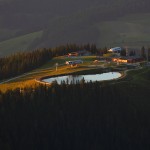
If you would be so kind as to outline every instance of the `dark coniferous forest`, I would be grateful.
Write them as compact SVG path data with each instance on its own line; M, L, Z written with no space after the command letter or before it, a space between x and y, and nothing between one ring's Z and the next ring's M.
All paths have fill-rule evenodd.
M39 49L29 52L16 53L12 55L2 58L0 58L0 80L1 80L13 77L21 74L32 70L37 68L41 66L52 59L53 57L65 55L71 52L82 50L87 50L93 54L97 52L97 49L95 45L93 44L86 44L81 46L81 45L79 46L75 44L71 44L69 45L60 46L53 48L43 48ZM101 49L102 52L105 50Z
M49 150L51 149L56 150L81 150L85 149L90 150L132 150L149 150L150 146L149 139L150 125L149 114L150 116L149 101L149 89L140 87L129 83L124 84L108 85L104 83L90 83L86 84L83 82L76 85L69 85L63 84L59 86L56 82L50 87L40 86L35 89L27 88L21 91L17 89L13 91L9 90L5 94L0 93L0 149L5 150L42 150L40 149Z
M55 82L50 86L39 85L34 88L26 87L23 89L8 90L4 93L0 91L0 150L150 150L150 144L149 136L150 130L150 93L150 89L148 85L139 84L126 79L125 82L118 82L112 84L107 82L94 82L75 84L68 85L63 82L60 86ZM107 48L101 49L97 49L95 45L84 44L82 43L94 43L99 40L103 35L98 31L101 26L97 26L103 21L113 21L124 16L139 13L150 13L150 0L84 0L29 0L0 0L0 80L4 80L28 72L41 66L55 57L65 55L69 52L72 52L85 49L93 54L105 53ZM25 48L26 52L13 54L14 49L12 47L18 44L18 49L22 49L22 45L18 41L5 53L5 42L11 44L9 40L36 32L41 34L41 36L32 35L34 40ZM72 43L83 44L80 46L73 44L55 47L59 45L67 43ZM146 74L146 79L149 80L149 74ZM54 47L56 48L40 48L42 47ZM147 32L144 27L143 32ZM12 54L7 57L6 54ZM133 30L135 26L131 26ZM29 51L33 49L37 50Z

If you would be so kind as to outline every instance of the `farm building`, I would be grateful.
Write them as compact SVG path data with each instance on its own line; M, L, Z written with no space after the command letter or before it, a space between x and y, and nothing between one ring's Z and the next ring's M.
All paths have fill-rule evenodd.
M116 57L112 58L112 61L122 63L134 63L143 61L145 60L141 57L137 56L130 56L126 57Z
M87 56L91 54L91 53L86 50L82 50L80 51L68 53L68 57L73 56Z
M83 63L83 61L81 60L75 60L71 61L66 61L66 64L69 65L75 65Z
M67 56L78 56L79 55L78 52L72 52L67 54L69 55Z

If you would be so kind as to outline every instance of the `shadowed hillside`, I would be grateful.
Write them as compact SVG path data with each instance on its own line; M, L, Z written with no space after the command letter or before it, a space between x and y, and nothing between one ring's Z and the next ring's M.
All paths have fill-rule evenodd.
M44 1L36 0L5 0L7 1L1 0L0 3L0 41L2 42L6 40L11 39L39 31L43 31L43 35L36 38L35 36L27 46L19 46L22 44L15 45L15 50L19 51L20 49L27 50L34 49L38 47L51 47L62 44L71 43L75 43L79 44L86 43L95 43L99 45L103 45L107 44L107 37L110 38L111 33L106 33L106 37L101 30L105 30L102 22L109 23L106 26L110 24L110 21L115 21L122 17L126 15L127 16L131 14L140 13L149 13L149 6L150 2L147 0L139 1L141 0L115 0L117 1L110 0L104 1L106 0L92 0L94 1L87 0L77 1L69 0L63 0L65 1L57 0L42 0ZM1 55L5 55L6 50L5 46L0 46ZM10 45L9 52L14 51L14 46ZM104 41L103 36L105 36ZM140 31L143 33L143 30ZM130 32L129 30L126 32Z

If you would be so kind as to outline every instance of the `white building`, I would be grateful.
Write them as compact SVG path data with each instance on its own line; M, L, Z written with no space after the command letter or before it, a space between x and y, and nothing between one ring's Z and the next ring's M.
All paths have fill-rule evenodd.
M121 47L115 47L110 49L109 48L108 52L116 53L120 53L122 49Z
M83 63L83 61L81 60L75 60L71 61L66 61L66 64L69 65L75 65Z

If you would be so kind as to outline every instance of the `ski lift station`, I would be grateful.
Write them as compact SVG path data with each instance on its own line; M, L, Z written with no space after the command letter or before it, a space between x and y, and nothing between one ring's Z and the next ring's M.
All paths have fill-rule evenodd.
M121 47L115 47L110 49L109 48L108 52L116 53L120 53L122 49Z

